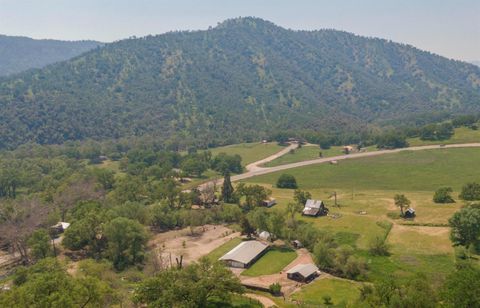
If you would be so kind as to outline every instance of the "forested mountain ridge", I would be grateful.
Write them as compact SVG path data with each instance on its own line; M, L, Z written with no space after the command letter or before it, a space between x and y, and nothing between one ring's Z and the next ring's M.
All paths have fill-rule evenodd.
M4 76L17 73L34 68L41 68L47 65L58 62L70 59L92 49L102 45L102 43L87 40L83 41L66 41L46 39L37 40L26 37L0 35L0 76Z
M148 134L177 143L194 143L205 145L258 138L278 129L357 130L368 125L384 125L415 117L423 113L442 111L453 113L480 111L480 68L463 62L451 60L408 46L380 39L360 37L349 33L332 30L306 31L291 31L257 18L239 18L226 21L206 31L176 32L155 36L119 41L91 51L71 60L3 79L0 83L0 148L10 148L26 142L53 143L87 138L106 139Z

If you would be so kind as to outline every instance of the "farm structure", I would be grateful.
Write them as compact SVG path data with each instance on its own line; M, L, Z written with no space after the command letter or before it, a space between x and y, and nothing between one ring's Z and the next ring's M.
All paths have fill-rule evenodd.
M313 216L313 217L326 215L328 212L328 207L327 209L324 203L324 202L320 200L316 200L308 199L305 204L304 208L302 212L302 215L309 216Z
M237 268L247 268L257 261L268 249L269 245L263 243L258 241L253 240L251 241L245 241L241 243L224 255L219 260L224 262L227 266Z

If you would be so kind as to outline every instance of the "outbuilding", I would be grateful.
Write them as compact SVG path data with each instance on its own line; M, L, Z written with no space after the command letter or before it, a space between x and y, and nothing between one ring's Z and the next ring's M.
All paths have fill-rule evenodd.
M277 204L276 199L272 198L270 198L262 201L262 205L266 207L271 207Z
M299 264L287 271L287 278L293 280L301 282L308 282L312 280L319 275L319 271L318 267L311 263L308 264Z
M251 240L253 241L245 241L241 243L224 255L219 260L224 262L227 266L237 268L247 268L259 259L268 249L270 246L259 241Z
M316 200L308 199L305 204L304 208L302 212L302 215L315 217L321 215L325 215L328 213L328 209L326 208L324 203L320 200Z
M404 218L412 218L416 216L415 210L413 208L409 208L405 211L404 216Z

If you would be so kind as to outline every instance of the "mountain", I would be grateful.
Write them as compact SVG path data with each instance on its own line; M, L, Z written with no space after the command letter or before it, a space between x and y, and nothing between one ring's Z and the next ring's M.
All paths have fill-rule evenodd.
M41 68L49 64L58 62L70 59L103 44L95 41L70 41L48 40L37 40L25 37L10 36L0 35L0 76L4 76L17 73L34 68Z
M480 61L470 61L470 63L480 67Z
M115 42L93 50L73 59L38 70L29 71L0 81L0 147L10 148L29 141L45 144L88 138L105 139L146 135L173 142L206 144L225 143L261 137L270 132L288 129L312 129L324 131L358 131L368 126L396 125L424 114L435 112L464 113L480 111L480 68L463 62L451 60L405 45L381 39L363 37L335 30L295 31L285 29L263 20L249 17L228 20L206 31L175 32Z

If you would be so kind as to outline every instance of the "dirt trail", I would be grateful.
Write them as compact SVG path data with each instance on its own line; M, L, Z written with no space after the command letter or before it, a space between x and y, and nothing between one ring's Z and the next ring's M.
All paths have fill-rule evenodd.
M263 306L267 308L272 306L276 307L276 305L274 301L273 301L269 298L268 297L252 293L246 293L245 296L252 299L258 300Z
M480 147L480 143L451 144L447 145L435 145L417 146L397 149L355 153L315 159L293 163L272 167L262 167L260 166L286 154L292 149L296 149L299 144L294 143L283 149L275 154L263 159L250 164L246 166L247 172L232 176L230 181L238 181L256 176L305 166L317 164L328 163L335 161L367 157L371 157L407 151L417 151L434 149L457 148L467 148ZM198 186L199 189L203 189L208 185L216 184L217 186L223 184L223 179L217 179L202 184Z
M457 148L467 148L480 147L480 143L468 143L464 144L438 145L419 146L388 150L382 150L370 152L365 152L342 155L325 158L321 158L310 160L293 163L272 167L260 167L255 162L256 168L241 174L230 177L232 181L237 181L256 176L275 172L299 167L336 161L366 157L371 157L394 153L397 153L407 151L417 151L434 149Z

